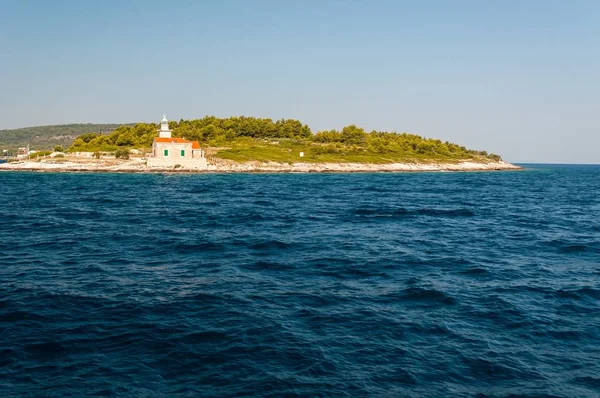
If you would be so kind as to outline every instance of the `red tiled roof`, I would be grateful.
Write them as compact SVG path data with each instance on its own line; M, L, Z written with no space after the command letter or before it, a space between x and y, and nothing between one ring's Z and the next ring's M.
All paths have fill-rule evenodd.
M160 137L156 137L154 138L155 142L172 143L172 142L179 143L193 143L190 141L186 140L182 138L174 138L176 137L170 138Z
M201 147L198 141L189 141L182 138L176 137L171 138L159 137L155 137L153 142L166 143L175 143L190 144L192 145L192 149L200 149Z

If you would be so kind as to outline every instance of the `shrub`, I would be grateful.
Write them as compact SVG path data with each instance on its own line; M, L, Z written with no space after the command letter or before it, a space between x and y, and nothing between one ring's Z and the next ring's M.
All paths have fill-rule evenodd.
M52 152L48 151L41 151L39 152L33 153L29 155L29 159L33 159L43 157L48 155Z
M124 148L120 148L115 151L115 157L118 159L129 159L129 149Z
M99 151L95 151L93 156L97 159L100 159L101 157L101 153Z

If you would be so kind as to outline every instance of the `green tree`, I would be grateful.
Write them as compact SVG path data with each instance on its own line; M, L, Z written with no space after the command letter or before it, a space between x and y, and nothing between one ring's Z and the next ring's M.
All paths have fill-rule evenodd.
M340 142L342 141L342 137L341 133L334 129L332 130L327 130L318 132L313 138L315 142L328 143Z
M86 133L88 134L83 134L78 137L78 139L82 140L84 143L88 143L98 136L100 134L96 133Z
M367 135L364 129L358 127L354 125L350 125L343 128L341 134L341 141L346 144L359 145L365 145Z

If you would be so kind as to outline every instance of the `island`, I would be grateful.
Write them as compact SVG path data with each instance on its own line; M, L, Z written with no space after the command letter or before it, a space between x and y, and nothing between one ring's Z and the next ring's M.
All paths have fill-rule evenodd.
M0 170L128 172L374 172L519 170L519 167L503 161L500 156L483 151L468 149L457 144L407 133L375 131L368 132L353 124L338 130L326 130L315 133L306 125L295 119L274 120L265 118L245 117L218 118L213 115L201 119L170 121L164 116L159 124L143 123L120 125L110 131L88 132L74 136L67 149L56 146L35 152L21 147L21 154L0 165ZM4 134L0 130L0 146Z

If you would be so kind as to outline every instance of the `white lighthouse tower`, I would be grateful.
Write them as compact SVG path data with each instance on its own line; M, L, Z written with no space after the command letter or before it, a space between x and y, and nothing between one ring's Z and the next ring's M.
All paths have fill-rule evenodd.
M163 118L161 121L161 127L159 131L159 137L164 138L171 138L171 130L169 130L168 121L165 114L164 116L163 114Z

